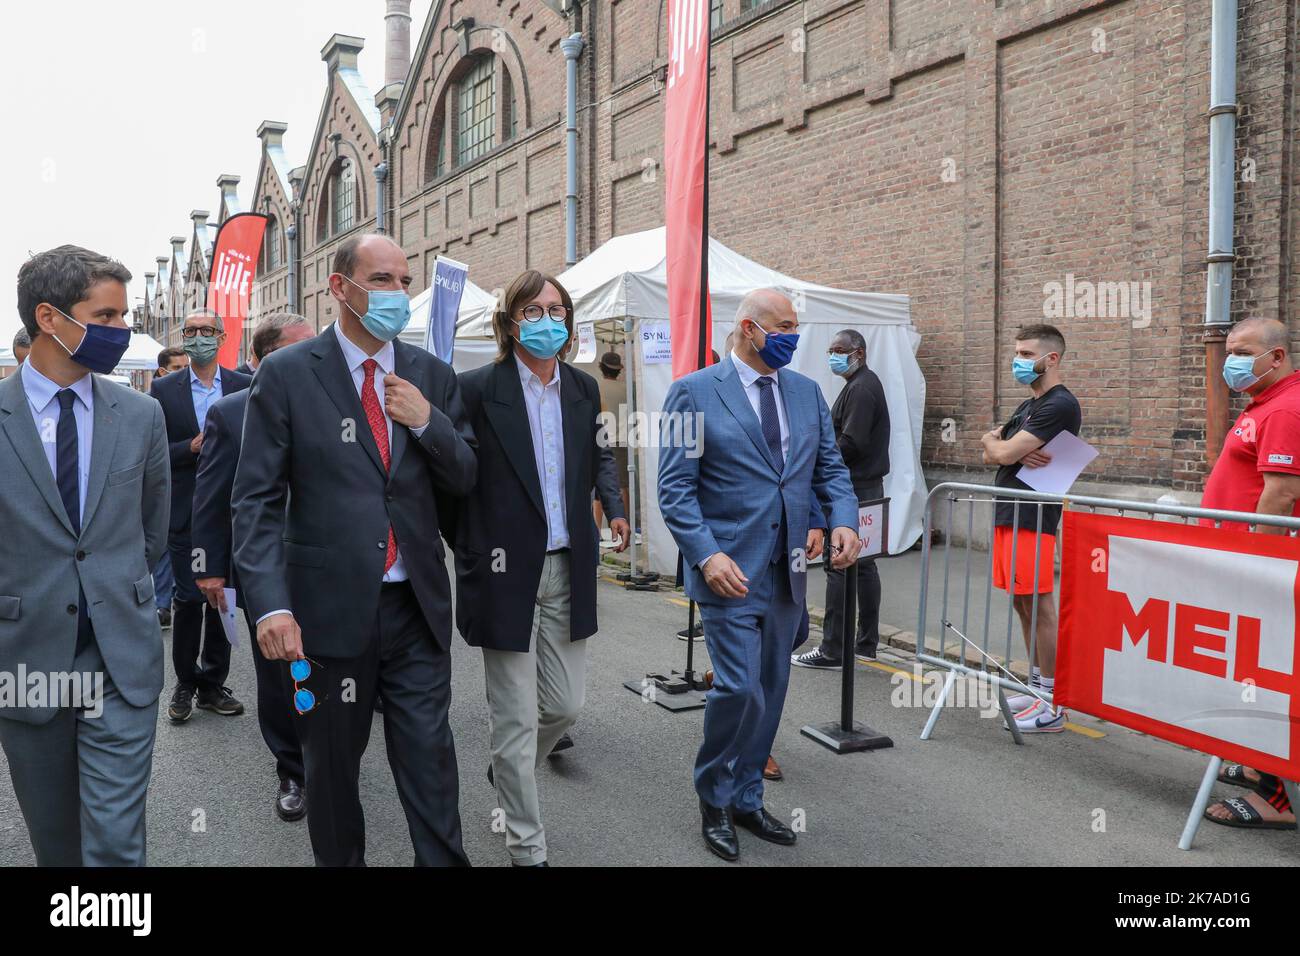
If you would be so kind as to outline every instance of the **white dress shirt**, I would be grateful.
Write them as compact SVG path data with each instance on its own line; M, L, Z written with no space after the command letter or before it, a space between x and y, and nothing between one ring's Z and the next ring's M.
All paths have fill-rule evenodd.
M208 408L223 396L221 374L221 366L217 365L211 387L205 386L195 373L193 367L189 367L191 397L200 433L205 430Z
M31 409L36 428L57 486L57 427L61 411L57 395L61 387L36 370L30 362L25 360L21 370L21 381ZM93 430L93 388L91 374L87 373L68 387L77 396L72 406L78 434L79 518L84 512L89 476Z
M378 364L374 376L374 385L380 409L383 413L387 428L391 462L393 423L385 408L384 401L385 397L384 376L393 372L395 365L395 348L391 341L385 343L373 356L368 355L343 333L337 321L333 327L341 348L355 388L360 398L365 380L364 362L371 358ZM409 579L399 547L395 562L381 580L388 583L404 581ZM410 429L411 434L418 439L427 425L417 429ZM367 421L365 427L370 428Z
M560 386L559 364L557 360L550 383L545 383L515 355L529 421L534 456L543 496L548 530L547 551L569 547L565 496L564 439Z
M736 368L747 398L759 422L761 431L762 416L760 403L761 389L756 383L762 374L738 358L733 350L730 356ZM767 376L773 381L772 390L777 410L780 428L782 456L782 464L788 455L790 433L786 412L780 391L779 370Z

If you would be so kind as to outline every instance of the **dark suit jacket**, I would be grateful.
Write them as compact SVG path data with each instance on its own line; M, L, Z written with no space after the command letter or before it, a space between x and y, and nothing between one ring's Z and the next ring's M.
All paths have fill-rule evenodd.
M499 650L528 651L535 603L528 596L537 594L548 538L541 484L537 471L526 404L516 361L512 358L460 374L459 378L468 414L478 442L478 480L470 494L459 501L451 533L456 555L457 593L457 626L468 644ZM559 370L565 456L564 468L566 514L570 543L571 640L581 640L596 632L596 568L599 562L599 535L591 511L593 490L598 493L609 518L626 518L613 453L597 443L600 394L595 378L560 361Z
M200 429L194 409L191 388L192 371L182 370L152 380L149 393L162 405L166 426L171 466L171 505L170 532L173 537L188 534L190 529L192 504L198 455L190 451L190 443ZM222 397L248 388L252 378L231 369L222 368L221 373Z
M247 375L251 377L255 371L246 361L237 366L236 370L243 374Z
M234 479L241 448L243 422L250 392L245 389L220 399L209 408L205 430L205 439L198 460L193 499L191 545L194 550L202 549L207 570L195 577L218 576L226 578L226 586L236 589L238 606L244 607L243 597L233 565L231 542L232 534L232 496Z
M890 418L883 387L877 375L864 366L851 375L831 409L831 417L838 446L859 497L866 486L883 479L889 471Z
M364 652L375 625L389 526L393 529L413 590L436 641L446 650L451 640L451 595L434 492L463 496L473 488L477 471L474 440L453 369L429 353L400 341L394 342L396 374L415 385L432 404L431 420L417 440L404 425L393 423L390 468L386 471L332 326L314 338L275 351L260 364L249 397L233 493L235 563L244 591L245 606L254 620L278 609L291 609L302 631L307 656L354 657Z

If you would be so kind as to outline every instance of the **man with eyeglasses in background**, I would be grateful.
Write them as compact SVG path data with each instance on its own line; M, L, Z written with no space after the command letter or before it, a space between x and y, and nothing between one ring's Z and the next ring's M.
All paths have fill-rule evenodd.
M182 331L182 346L191 363L187 372L172 373L151 382L150 393L163 407L170 451L172 486L169 552L176 587L172 623L173 661L176 683L167 716L176 724L190 719L197 693L197 706L228 717L244 713L244 707L225 685L230 663L230 647L217 609L210 606L195 583L195 576L207 576L206 555L192 553L191 520L197 464L203 441L208 409L222 397L250 387L251 377L218 365L217 354L226 337L222 320L213 310L199 309L187 316Z
M859 502L883 498L883 481L889 470L890 419L884 389L877 375L866 366L864 337L854 329L843 329L835 335L827 352L831 372L845 379L846 384L830 409L836 441L850 476ZM844 659L845 635L855 624L842 619L847 574L845 569L837 569L826 563L826 592L822 642L817 648L791 657L795 666L838 670ZM879 641L880 576L874 559L860 561L857 570L857 600L856 655L874 661Z

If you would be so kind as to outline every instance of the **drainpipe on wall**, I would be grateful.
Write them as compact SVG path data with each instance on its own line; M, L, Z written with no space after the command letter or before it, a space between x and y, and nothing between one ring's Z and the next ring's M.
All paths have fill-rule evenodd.
M386 234L386 211L385 188L388 171L388 165L386 161L377 165L374 171L376 183L377 198L376 205L376 232ZM386 145L382 152L387 153Z
M1206 405L1205 433L1207 467L1213 467L1221 450L1229 425L1229 392L1221 373L1225 357L1225 340L1231 325L1231 289L1235 256L1233 243L1235 175L1237 0L1212 0L1209 132L1209 208L1206 303L1204 340L1205 352Z
M298 301L297 276L298 271L297 252L297 228L296 221L289 224L286 230L286 235L288 247L288 257L287 288L289 311L298 314L303 314ZM297 217L297 204L293 203L293 214L295 221Z
M572 266L577 262L576 242L577 222L577 127L576 108L577 86L577 61L584 48L584 41L581 33L575 33L561 40L560 45L566 61L566 166L565 233L565 258L566 268Z

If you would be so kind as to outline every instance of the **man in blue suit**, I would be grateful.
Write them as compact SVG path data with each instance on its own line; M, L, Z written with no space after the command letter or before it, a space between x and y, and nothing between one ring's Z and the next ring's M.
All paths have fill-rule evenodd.
M797 344L798 319L790 299L774 289L760 289L746 296L737 313L732 353L721 362L675 381L665 401L665 434L694 434L695 442L665 440L660 459L659 498L662 515L683 556L687 595L698 603L715 680L705 710L703 739L693 774L701 805L703 837L710 850L726 860L738 860L737 824L770 843L794 844L796 834L764 809L762 771L778 729L788 681L790 658L804 609L807 562L821 554L824 531L812 526L815 514L826 513L831 531L832 567L848 567L859 551L856 501L851 480L837 447L828 408L817 383L786 368Z

